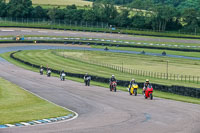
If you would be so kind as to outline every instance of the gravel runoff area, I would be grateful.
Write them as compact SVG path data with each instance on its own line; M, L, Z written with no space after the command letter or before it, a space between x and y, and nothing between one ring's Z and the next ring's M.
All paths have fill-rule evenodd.
M7 36L14 35L12 36L21 35L37 35L42 36L40 35L51 36L63 36L80 37L89 37L96 38L113 39L131 40L144 41L161 42L169 42L186 43L195 43L199 44L200 42L200 40L196 39L180 39L176 38L170 39L172 38L153 37L141 36L131 35L119 34L103 33L87 32L77 31L73 31L55 30L40 29L22 28L6 28L2 27L1 29L0 27L0 36Z
M134 96L129 96L128 92L117 91L116 93L110 92L108 88L99 87L93 86L87 87L83 84L67 80L65 82L61 82L59 78L53 77L48 78L44 75L42 76L35 72L25 70L7 62L7 61L0 61L0 76L46 99L57 104L68 108L78 113L79 117L71 122L54 123L49 125L27 126L29 127L14 128L0 129L0 133L75 133L103 133L101 132L110 133L130 133L134 132L138 133L142 133L146 132L151 133L200 133L200 117L199 113L200 107L199 105L163 99L158 98L154 98L154 100L146 100L142 95ZM8 50L3 51L7 52Z

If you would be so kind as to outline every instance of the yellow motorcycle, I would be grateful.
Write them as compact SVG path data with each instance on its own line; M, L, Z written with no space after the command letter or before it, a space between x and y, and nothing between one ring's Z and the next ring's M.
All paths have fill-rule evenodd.
M137 96L137 91L139 87L138 88L138 84L134 83L135 84L132 84L131 88L130 88L130 84L128 87L131 89L130 90L129 91L130 96L131 95L135 94L133 95Z

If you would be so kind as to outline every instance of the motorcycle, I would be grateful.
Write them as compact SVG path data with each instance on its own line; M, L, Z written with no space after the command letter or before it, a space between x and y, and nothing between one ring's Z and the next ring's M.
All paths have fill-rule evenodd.
M40 75L43 75L43 68L41 68L40 71Z
M116 91L117 87L116 89L117 85L117 83L118 82L114 81L110 83L110 91L112 91L116 92Z
M51 75L51 70L48 70L47 73L47 77L50 77Z
M150 98L152 101L153 97L153 87L151 86L147 86L146 91L144 86L143 91L143 92L145 99Z
M86 79L85 77L84 83L85 81L85 86L90 86L90 82L91 78L89 75Z
M65 79L66 74L64 73L63 72L60 76L61 81L64 81Z
M130 88L130 84L128 90L129 90L129 94L132 95L134 94L135 96L137 96L137 91L139 87L138 87L138 84L136 84L136 83L132 84L131 88ZM130 88L130 89L129 89Z

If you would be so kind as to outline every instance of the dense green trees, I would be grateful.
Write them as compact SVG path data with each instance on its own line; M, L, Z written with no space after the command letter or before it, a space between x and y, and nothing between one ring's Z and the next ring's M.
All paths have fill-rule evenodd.
M32 0L9 0L8 4L4 0L0 0L0 17L26 18L49 19L53 21L62 20L62 22L69 23L78 24L82 23L89 24L99 24L103 22L113 26L120 27L145 29L149 29L158 31L173 30L183 30L193 32L200 31L200 0L90 0L92 1L96 1L91 8L84 9L80 9L73 5L67 6L63 9L56 7L48 9L45 9L40 6L32 7ZM126 4L126 6L120 7L114 6L113 3L118 4Z
M10 0L7 6L7 16L12 17L28 17L32 15L32 13L31 15L33 9L32 5L32 1L30 0Z

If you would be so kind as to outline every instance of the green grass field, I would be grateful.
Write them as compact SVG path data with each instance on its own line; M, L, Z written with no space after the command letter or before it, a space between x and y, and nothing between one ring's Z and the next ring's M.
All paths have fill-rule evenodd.
M70 5L74 4L78 6L91 5L92 5L92 2L81 0L32 0L33 4L40 5Z
M38 5L42 6L40 5L44 6L42 5L57 6L65 6L74 4L78 6L91 5L92 5L92 2L81 0L32 0L33 5ZM5 0L7 1L9 0Z
M166 62L169 61L169 72L174 74L178 74L200 76L200 61L184 59L173 58L165 57L160 57L144 55L127 54L123 53L100 52L94 51L85 51L87 52L81 51L63 51L57 53L61 55L61 56L65 56L76 59L81 61L88 62L93 61L91 62L96 62L108 64L118 66L122 66L122 62L124 68L134 69L141 70L146 70L154 72L166 72ZM188 53L180 52L176 52L176 54L181 53L186 55ZM198 53L194 53L194 56L200 56ZM133 49L136 50L141 51L141 49ZM152 51L150 52L155 52L152 50L147 51L147 52ZM171 51L170 52L175 54L175 52ZM27 54L23 56L28 56Z
M108 78L113 74L115 74L118 80L129 80L133 78L134 77L138 82L142 82L147 78L149 78L149 77L133 75L125 73L123 73L119 71L108 68L95 65L84 62L76 61L78 60L67 59L57 55L53 54L51 50L32 50L28 51L23 51L16 54L15 53L15 57L28 61L32 63L45 66L48 64L49 67L59 70L63 69L67 72L77 73L81 73L83 74L87 72L92 75L95 75ZM115 53L101 53L95 52L96 56L93 56L94 58L95 59L100 61L105 60L108 64L110 60L113 64L119 65L121 64L121 60L123 60L124 67L131 67L132 69L132 64L136 69L136 67L142 69L143 66L145 70L164 71L165 71L166 67L166 62L161 61L164 59L159 59L155 57L153 57L149 61L145 63L146 59L145 60L145 56L139 55L133 55L131 56L127 54L123 54L115 55ZM197 75L198 72L199 74L199 69L198 65L192 65L193 62L189 60L184 61L175 59L171 59L170 62L170 66L169 68L170 72L175 72L180 71L178 72L186 73L190 70L193 74ZM150 77L151 82L160 84L169 85L177 85L195 87L200 87L200 85L195 83L179 81L177 81L162 79L151 78ZM84 57L81 59L85 59L88 53L89 57L93 57L91 56L95 53L93 51L89 54L86 50L84 55L84 51L80 52L69 51L69 55L73 55L77 53L78 58L79 57ZM6 53L0 56L8 60L12 61L9 56L9 53ZM184 70L181 70L180 67L183 67ZM135 59L137 63L136 62L135 64L133 59ZM121 59L116 60L114 59L119 58ZM115 60L113 60L109 59L111 58ZM147 65L149 67L144 67ZM17 64L20 65L20 63ZM155 66L156 68L153 67Z
M33 120L37 120L47 118L62 116L69 114L70 112L60 107L46 101L37 97L34 95L22 89L16 85L9 82L5 80L0 77L0 124L10 124L20 122L25 122Z

